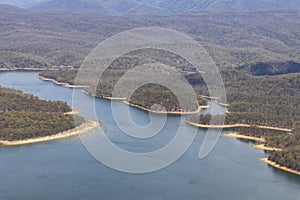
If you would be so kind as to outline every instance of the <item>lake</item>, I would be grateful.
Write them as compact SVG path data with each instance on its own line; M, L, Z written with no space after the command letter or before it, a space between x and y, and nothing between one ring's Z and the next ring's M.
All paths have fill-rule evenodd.
M61 200L71 199L104 200L142 200L147 199L152 200L165 199L180 200L184 199L191 200L218 200L222 199L239 200L255 200L259 199L270 200L299 200L300 194L300 176L295 175L272 168L263 163L259 158L268 156L263 150L253 149L253 143L225 137L221 137L212 152L203 160L198 159L198 153L206 132L205 130L199 130L194 142L185 154L178 160L168 167L152 173L142 174L130 174L116 171L107 167L90 155L78 137L18 147L0 147L0 199ZM96 98L95 105L98 119L102 121L107 129L106 133L113 142L121 148L136 152L148 152L162 147L172 139L180 121L180 116L169 116L165 127L159 136L146 140L139 141L123 134L114 121L112 114L110 101ZM29 72L13 71L13 72L0 72L0 85L21 90L44 99L66 101L70 106L72 103L72 89L62 87L36 78L39 72ZM134 108L130 108L131 115L138 124L146 124L150 121L147 112ZM79 100L86 103L92 103L95 99L82 93ZM91 114L84 109L84 104L79 108L86 119L93 119ZM220 112L224 109L220 107Z

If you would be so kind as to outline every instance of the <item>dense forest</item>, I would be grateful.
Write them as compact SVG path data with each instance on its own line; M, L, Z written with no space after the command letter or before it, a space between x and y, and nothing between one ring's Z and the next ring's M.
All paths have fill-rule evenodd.
M94 47L108 37L133 28L146 27L160 27L172 29L186 34L194 39L206 48L218 66L227 67L270 61L275 62L292 60L300 62L299 52L300 37L299 33L300 25L300 15L298 10L283 11L279 10L275 11L236 13L211 12L187 13L163 16L145 16L141 15L133 16L105 16L96 13L82 12L33 12L29 10L22 10L0 4L1 22L0 38L0 68L26 68L31 67L40 68L64 65L80 66L84 59ZM123 4L124 0L119 2Z
M37 97L12 89L1 87L0 88L0 140L11 141L22 140L46 136L53 135L73 128L84 123L84 119L82 117L75 115L64 114L72 110L65 102L55 101L48 101L40 99Z
M228 108L229 113L226 114L225 124L249 124L253 127L241 127L235 130L241 134L258 137L264 137L266 140L266 146L283 149L279 152L269 152L269 159L283 166L286 166L292 169L299 170L300 162L300 128L300 76L299 71L300 67L299 63L291 62L269 63L257 63L236 68L229 68L221 71L225 83L227 95L227 101L230 105ZM204 116L190 116L189 119L194 122L208 124L211 116L208 115ZM258 125L286 128L294 130L289 133L282 131L259 129ZM199 91L205 91L200 80L196 87L200 88Z
M39 98L29 94L25 94L21 91L9 89L10 88L5 88L0 86L0 111L17 111L38 112L45 112L49 113L51 112L58 113L62 113L69 112L72 110L65 102L55 101L47 101L40 99Z
M264 63L260 62L249 65L245 65L235 68L222 68L220 72L223 78L225 84L227 95L227 101L230 105L226 117L225 124L229 125L236 124L247 124L251 127L244 127L236 128L236 131L248 136L263 137L266 139L266 146L283 149L279 152L269 152L269 159L281 165L294 169L299 170L300 162L299 156L300 142L300 133L299 129L300 125L300 86L299 63L290 61L286 62L268 62ZM165 88L154 85L148 85L137 90L131 98L131 102L148 108L152 105L156 103L164 106L171 110L177 109L178 102L172 93ZM124 64L121 70L116 69L107 71L103 82L99 84L97 90L98 96L110 96L114 85L121 76L125 73ZM194 88L198 95L209 95L204 81L200 73L185 74L183 75ZM40 73L43 76L60 80L67 79L66 82L73 83L74 78L76 71L50 71ZM204 124L210 124L211 115L192 115L187 117L187 121ZM261 129L257 126L268 126L289 129L294 130L289 133L285 131ZM203 99L199 98L199 104L205 104ZM220 99L221 102L225 103L225 99ZM218 125L218 119L214 123Z
M289 62L280 62L276 63L268 62L259 62L255 64L250 65L250 64L239 67L236 69L242 70L256 76L263 76L267 75L270 76L287 74L292 73L300 73L300 63L298 63L291 61L287 61Z
M155 108L151 107L156 104L162 106L165 111L176 112L194 111L198 109L197 105L201 106L205 106L207 105L207 101L203 98L198 95L198 105L194 102L189 99L189 96L182 94L183 99L181 103L183 104L181 105L178 100L178 99L173 92L169 89L160 85L152 84L147 84L136 90L130 98L130 103L144 107L150 109L150 108L155 109ZM156 108L156 110L160 110L162 109ZM147 97L146 99L144 98Z

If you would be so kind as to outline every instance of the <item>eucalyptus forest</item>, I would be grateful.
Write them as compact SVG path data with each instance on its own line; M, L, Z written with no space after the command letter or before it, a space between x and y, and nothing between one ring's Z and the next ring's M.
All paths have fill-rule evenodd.
M25 94L20 91L12 89L1 87L0 88L0 140L7 141L12 141L23 140L53 135L73 128L85 122L81 116L64 114L72 110L65 102L55 101L48 101L40 99L39 98L29 94Z

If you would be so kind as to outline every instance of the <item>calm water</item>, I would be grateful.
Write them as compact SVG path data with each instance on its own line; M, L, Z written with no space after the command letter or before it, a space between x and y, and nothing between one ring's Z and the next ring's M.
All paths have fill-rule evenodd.
M216 200L226 199L237 200L263 199L268 200L300 200L300 177L274 169L262 162L258 159L267 155L263 151L252 148L253 144L230 138L222 137L210 155L203 160L199 160L197 156L205 134L205 130L200 130L194 142L187 152L174 164L157 172L139 175L135 175L118 172L104 166L88 153L78 138L73 138L51 142L19 147L0 147L0 199L26 199L30 200L77 199L99 199L108 200L112 199L137 200L175 199ZM162 147L171 140L180 121L179 117L169 117L163 133L149 141L137 141L125 136L120 131L113 120L109 101L96 99L96 107L98 119L104 122L107 129L107 133L114 143L122 148L138 152L150 151ZM71 106L72 98L72 90L36 79L37 72L0 72L0 86L12 87L45 99L67 101ZM145 124L149 121L147 113L131 107L131 113L136 121L141 124ZM83 94L79 99L83 102L92 102L93 98ZM84 105L80 108L86 118L92 117L89 113L84 111Z

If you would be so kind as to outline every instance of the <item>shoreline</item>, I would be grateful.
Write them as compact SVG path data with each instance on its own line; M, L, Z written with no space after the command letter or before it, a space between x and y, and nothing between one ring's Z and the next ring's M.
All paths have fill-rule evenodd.
M79 126L69 130L64 131L54 135L47 136L29 139L24 140L10 141L0 140L0 144L4 146L18 146L31 144L45 142L62 139L72 137L77 136L81 134L85 133L94 129L102 125L99 122L95 121L86 121L85 123Z
M195 114L199 113L203 109L209 108L211 106L199 106L197 110L188 112L183 112L177 111L179 112L175 111L174 112L170 111L157 111L148 109L141 106L130 103L126 101L123 101L123 103L127 104L127 105L141 109L145 111L146 111L157 114L161 114L176 115L188 115Z
M100 98L113 101L124 101L128 98L116 97L98 97L94 95L93 94L94 97L99 98Z
M75 115L80 114L80 111L78 110L73 109L72 111L64 113L64 115Z
M37 77L42 80L45 81L49 81L58 85L61 85L67 88L80 88L78 89L82 88L86 88L89 86L72 85L68 83L64 83L56 81L55 79L47 78L46 78L42 76L38 75Z
M269 160L268 158L261 158L261 160L271 166L280 170L284 171L298 175L300 175L300 171L295 170L288 168L284 166L282 166L274 162ZM257 142L265 142L265 138L261 138L257 137L247 136L237 133L230 133L228 134L224 134L225 137L229 137L241 139L244 139ZM270 147L266 147L265 144L261 144L257 145L254 145L254 148L261 149L267 151L282 151L282 149Z
M300 171L294 170L280 165L272 161L271 161L267 158L261 158L261 160L271 166L280 170L281 170L291 173L298 175L300 175Z
M128 98L116 97L100 97L93 94L88 93L88 92L83 89L84 90L81 90L84 94L89 95L93 97L104 99L114 101L123 101L127 99Z
M199 106L197 110L196 111L186 112L177 112L163 111L159 111L151 110L141 106L127 102L127 98L119 97L100 97L89 93L84 90L82 90L83 93L94 97L108 100L115 101L121 101L127 105L133 107L138 108L145 111L157 114L161 114L176 115L187 115L196 114L200 112L201 112L202 109L206 109L211 107L210 105L204 106Z
M231 104L223 103L222 103L217 100L215 101L216 103L217 104L224 107L229 107L230 105Z
M64 87L71 88L79 88L83 89L82 92L88 95L90 95L94 97L99 98L105 99L113 101L124 101L122 102L132 107L135 107L143 110L146 111L157 114L161 114L178 115L187 115L196 114L200 112L201 112L202 109L206 109L211 107L210 105L204 106L199 106L197 110L188 112L183 112L177 111L179 112L173 111L175 112L169 111L157 111L151 110L141 106L130 103L125 100L128 98L118 97L100 97L93 94L91 94L85 91L84 88L86 88L89 86L81 86L71 85L67 83L61 83L57 81L54 79L48 78L38 75L37 77L45 81L49 81L55 84L59 85L63 85Z
M73 137L74 137L92 130L102 125L101 123L94 121L86 121L85 123L79 126L69 130L61 132L57 134L48 136L23 140L13 141L6 141L0 140L0 145L9 146L17 146L45 142ZM176 111L172 112L164 111L157 111L148 109L144 107L138 105L132 104L126 101L127 98L101 97L94 97L115 101L122 101L127 105L141 109L145 111L157 114L183 115L197 114L203 109L210 108L210 106L199 106L197 110L188 112ZM209 125L199 124L187 121L184 122L194 126L201 128L214 128L218 129L225 128L250 127L255 125L243 124L221 125ZM224 134L225 137L229 137L248 140L261 142L265 142L265 138L256 137L243 135L238 133L230 133L228 134ZM295 170L287 168L269 160L268 158L261 158L262 161L273 167L293 174L300 175L300 171ZM67 88L86 88L89 86L71 85L68 83L62 83L57 81L53 79L38 76L41 80L48 81L58 85L61 85ZM23 68L25 69L0 69L0 71L39 71L50 70L48 69ZM255 148L264 150L269 151L282 151L282 149L269 147L266 147L265 144L254 145ZM265 126L255 126L262 129L276 130L289 132L293 131L290 129L277 127ZM227 108L230 104L225 104L218 101L218 98L210 97L206 97L207 99L211 99L216 101L216 103ZM64 114L77 114L80 112L72 111ZM91 95L91 94L85 93Z
M244 135L237 133L230 133L228 134L224 134L225 137L229 137L241 139L251 140L252 141L265 142L265 139L264 138L249 136Z
M254 145L254 148L259 149L265 150L268 151L281 151L283 150L279 148L269 147L265 146L265 144L261 144L257 145Z
M225 125L210 125L200 124L192 122L185 120L185 122L191 125L201 128L207 128L224 129L232 128L247 127L251 127L256 125L243 124L239 124ZM281 131L290 132L293 130L291 129L282 128L278 127L262 126L256 126L257 128L273 130Z

